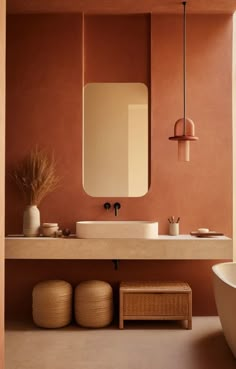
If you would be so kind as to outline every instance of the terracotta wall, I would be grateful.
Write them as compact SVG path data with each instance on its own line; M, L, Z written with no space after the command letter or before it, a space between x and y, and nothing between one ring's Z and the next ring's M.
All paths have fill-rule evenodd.
M82 114L82 36L80 15L14 15L7 18L7 113L6 168L8 172L36 143L54 152L58 162L58 173L62 176L61 187L45 199L40 207L42 222L57 222L63 227L70 227L74 232L76 220L115 220L114 212L104 212L103 203L108 201L121 203L119 220L132 219L159 220L159 234L167 233L167 218L171 215L181 216L181 233L186 233L202 226L223 232L230 237L232 233L232 126L231 65L232 17L227 15L207 16L200 15L188 16L188 42L187 55L188 77L188 114L196 123L196 133L201 139L191 145L191 163L177 162L177 144L167 140L173 133L174 122L182 116L182 69L181 34L182 20L180 16L165 15L117 17L88 17L85 21L85 81L93 81L107 77L106 81L117 79L133 81L137 79L148 84L150 88L151 109L150 152L151 185L148 194L140 198L94 198L87 195L82 188L81 118ZM124 262L121 270L116 275L105 262L42 262L7 261L7 309L11 311L15 301L20 299L18 291L18 275L23 275L21 289L28 297L26 304L30 307L30 288L37 279L59 274L73 282L94 275L111 281L115 284L122 279L168 278L183 278L191 283L194 293L194 314L215 314L211 282L211 261ZM17 190L7 176L6 189L6 233L21 233L24 204ZM151 40L151 58L149 45Z
M173 134L173 123L183 115L182 110L181 76L182 60L180 52L179 37L181 23L180 18L173 16L153 17L152 28L152 58L152 177L150 196L158 209L158 214L181 214L181 230L186 233L203 225L211 229L221 230L230 236L232 232L232 79L232 17L226 16L196 16L187 17L187 115L194 120L199 141L191 144L191 163L177 162L177 144L173 142L168 142L165 138Z
M114 297L116 309L118 304L118 283L123 280L135 281L140 280L181 280L186 281L190 284L193 291L193 314L198 316L201 315L216 315L212 284L212 277L211 266L220 261L198 261L194 260L190 261L182 260L173 261L169 260L155 261L129 261L121 260L119 264L119 269L115 271L113 262L106 260L97 261L91 260L59 260L55 261L51 260L7 260L6 265L6 317L13 318L17 320L22 318L26 319L31 317L32 302L31 301L31 295L33 287L37 282L47 279L63 279L69 281L74 287L81 281L91 279L105 280L110 282L114 290Z
M95 82L140 82L149 85L150 81L150 19L149 15L101 16L90 16L85 16L84 37L84 54L85 58L84 67L84 83Z

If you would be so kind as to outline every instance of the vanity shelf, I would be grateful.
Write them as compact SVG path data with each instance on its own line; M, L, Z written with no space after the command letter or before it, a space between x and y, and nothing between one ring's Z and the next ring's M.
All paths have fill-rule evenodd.
M116 259L123 260L178 260L191 260L195 259L200 260L210 260L219 259L231 260L233 256L233 239L224 236L213 238L197 238L189 235L171 236L161 235L154 239L88 239L66 238L52 238L40 237L36 238L14 237L7 237L5 240L5 259L75 259L112 260Z

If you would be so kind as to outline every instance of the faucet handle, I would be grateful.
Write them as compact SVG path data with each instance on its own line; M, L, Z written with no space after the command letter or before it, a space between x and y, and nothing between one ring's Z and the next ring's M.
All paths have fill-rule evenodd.
M111 208L111 204L109 202L105 202L107 203L104 203L104 207L107 211Z
M118 211L121 207L120 203L118 202L117 201L114 205L115 212L115 216L118 216Z

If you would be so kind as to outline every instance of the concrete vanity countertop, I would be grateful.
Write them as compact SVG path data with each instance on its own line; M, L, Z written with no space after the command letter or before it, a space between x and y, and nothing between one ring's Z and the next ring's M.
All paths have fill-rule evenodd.
M93 239L81 239L73 237L65 238L49 238L45 237L29 238L17 236L5 237L5 259L84 259L103 260L108 259L153 260L184 259L189 260L198 259L207 260L220 259L231 260L233 256L233 240L225 236L206 238L200 238L189 235L170 236L166 235L160 235L153 239L128 239L122 238L111 239L107 238Z

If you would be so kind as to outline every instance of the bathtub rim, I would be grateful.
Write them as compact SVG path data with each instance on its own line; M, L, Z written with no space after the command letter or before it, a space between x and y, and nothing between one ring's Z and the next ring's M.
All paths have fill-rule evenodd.
M229 286L235 289L236 289L236 284L231 283L231 282L226 279L220 274L218 270L219 268L219 266L224 265L235 264L235 269L236 267L236 262L232 261L230 262L226 262L218 263L212 266L212 270L215 275L222 281Z

